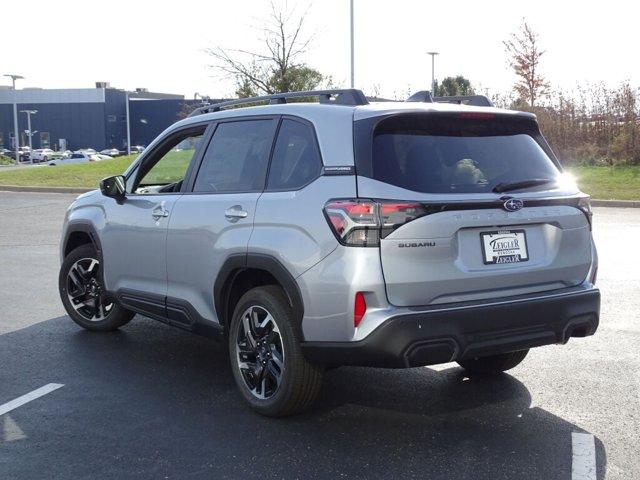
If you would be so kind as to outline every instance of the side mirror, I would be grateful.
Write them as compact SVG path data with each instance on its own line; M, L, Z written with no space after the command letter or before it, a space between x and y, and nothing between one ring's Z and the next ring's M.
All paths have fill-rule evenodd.
M120 175L104 178L100 183L100 189L102 194L108 197L114 198L119 202L123 201L125 197L126 193L126 183L125 176Z

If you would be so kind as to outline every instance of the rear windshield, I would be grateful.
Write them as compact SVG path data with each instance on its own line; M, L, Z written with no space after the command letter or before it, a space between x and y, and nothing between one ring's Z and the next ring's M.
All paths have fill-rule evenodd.
M537 179L556 179L560 171L543 148L543 140L534 121L527 118L487 114L432 114L409 114L393 116L368 127L369 132L357 131L368 128L364 125L356 128L356 149L358 174L410 190L427 193L457 193L490 192L497 184L508 184Z

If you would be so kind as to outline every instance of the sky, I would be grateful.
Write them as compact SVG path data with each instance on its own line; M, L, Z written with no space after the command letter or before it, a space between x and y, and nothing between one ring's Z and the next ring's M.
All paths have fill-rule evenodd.
M628 80L634 88L640 86L640 64L637 60L638 5L629 0L587 1L538 0L534 2L493 0L442 2L411 0L355 0L355 86L382 96L404 98L406 92L430 88L431 63L426 51L437 51L435 77L465 75L479 90L507 94L516 79L508 66L502 42L518 28L523 16L539 35L540 44L547 51L542 58L542 71L554 87L570 91L578 84L603 82L612 87ZM191 99L196 92L216 98L233 96L234 82L211 69L212 59L204 50L214 47L263 51L263 35L261 28L271 8L267 0L182 0L178 3L112 0L105 2L58 0L31 0L27 2L4 2L1 26L3 45L0 61L0 74L13 73L27 77L17 87L66 88L93 87L96 81L108 81L113 87L128 89L144 87L151 91L182 94ZM296 13L307 12L304 33L314 39L304 58L307 64L332 77L335 85L347 87L349 82L349 0L273 1ZM2 76L0 84L7 84L9 80Z

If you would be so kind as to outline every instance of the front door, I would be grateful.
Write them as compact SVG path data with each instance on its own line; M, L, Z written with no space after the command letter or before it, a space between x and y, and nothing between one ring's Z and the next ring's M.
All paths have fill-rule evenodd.
M104 262L104 277L106 289L119 295L123 294L148 297L150 302L163 304L167 289L166 245L167 227L176 202L182 194L183 183L187 170L198 153L205 125L172 134L146 154L128 181L128 191L125 200L119 204L114 199L107 199L109 205L105 205L105 223L101 237Z

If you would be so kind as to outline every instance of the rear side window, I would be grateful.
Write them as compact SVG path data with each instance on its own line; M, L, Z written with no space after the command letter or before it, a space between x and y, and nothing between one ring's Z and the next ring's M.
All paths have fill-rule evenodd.
M359 173L383 182L414 191L426 193L462 193L491 192L495 185L537 179L554 179L560 174L559 170L541 146L541 137L536 124L531 120L488 114L410 114L391 117L379 122L369 134L370 149L363 148L362 131L358 147ZM362 166L363 158L369 157L371 162Z
M201 192L221 193L263 191L269 155L273 141L277 121L271 118L263 120L247 120L223 123L218 126L206 151L195 182L194 191Z
M284 118L279 131L270 167L268 183L268 190L296 190L303 187L314 179L320 174L322 163L313 128L306 123Z

